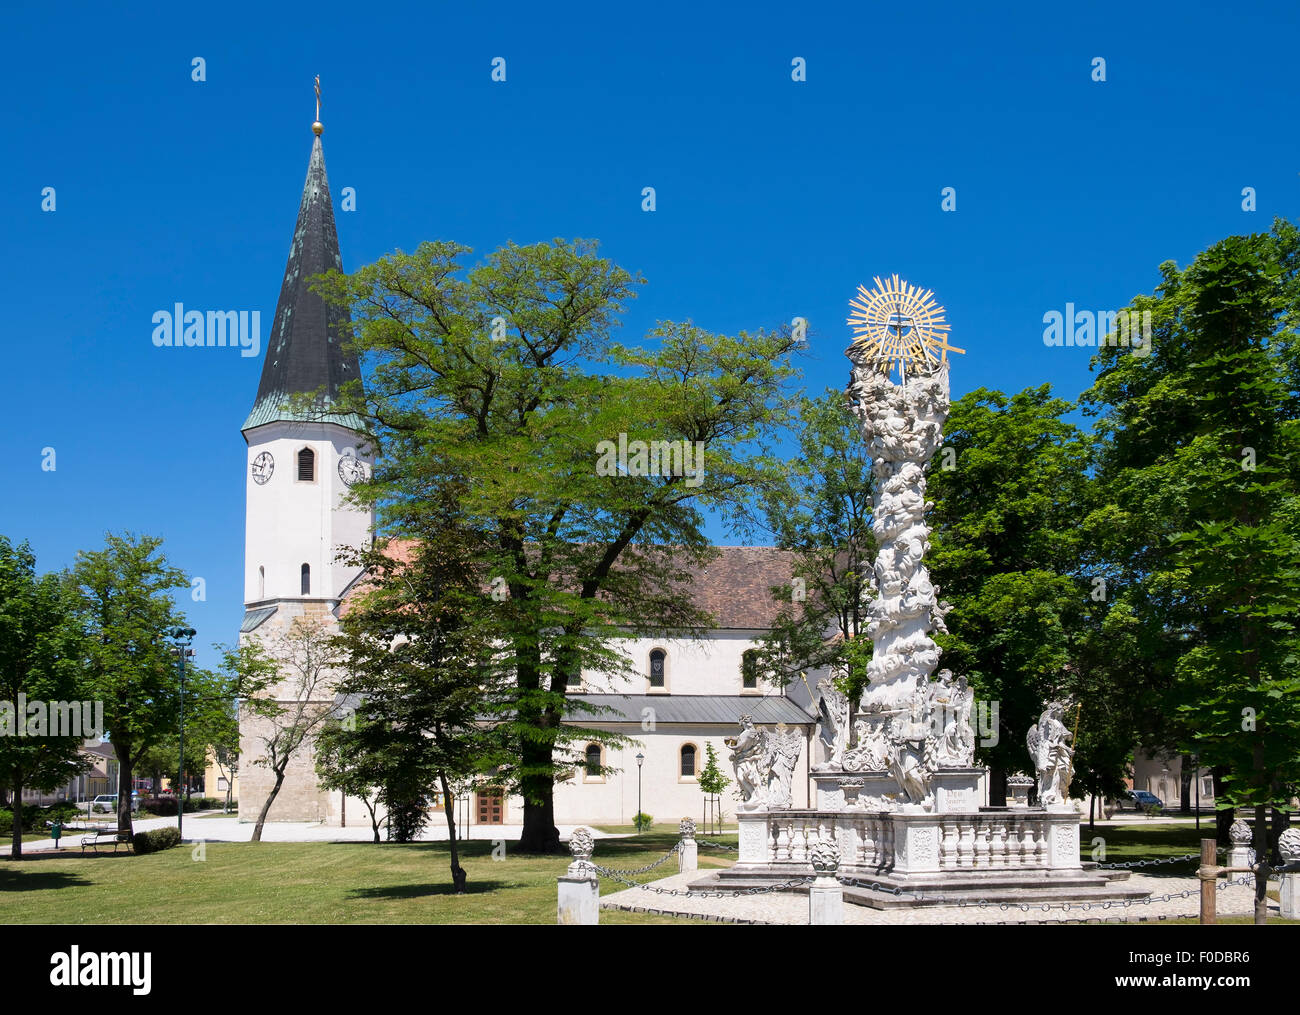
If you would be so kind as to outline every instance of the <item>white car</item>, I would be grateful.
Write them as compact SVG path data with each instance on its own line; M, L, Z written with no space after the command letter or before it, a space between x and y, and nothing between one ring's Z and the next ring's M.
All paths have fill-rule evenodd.
M90 808L92 812L116 813L118 804L118 794L105 794L95 797L91 804ZM139 809L139 797L133 793L132 802L133 812Z

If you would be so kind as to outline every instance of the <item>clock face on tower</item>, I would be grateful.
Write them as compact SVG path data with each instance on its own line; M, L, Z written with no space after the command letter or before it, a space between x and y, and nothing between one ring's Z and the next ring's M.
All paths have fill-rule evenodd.
M251 473L254 480L258 485L264 485L271 477L274 470L274 459L270 453L263 451L253 461L251 467Z
M345 454L340 459L338 465L338 473L343 482L349 487L366 478L366 473L364 464L351 454Z

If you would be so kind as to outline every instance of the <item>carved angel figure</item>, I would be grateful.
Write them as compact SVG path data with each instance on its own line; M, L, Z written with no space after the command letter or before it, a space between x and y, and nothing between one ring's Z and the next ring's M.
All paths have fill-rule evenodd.
M1069 744L1072 734L1062 721L1066 707L1062 702L1054 701L1048 704L1038 723L1030 728L1027 737L1028 749L1037 774L1039 803L1043 807L1061 806L1068 802L1073 772L1073 749Z
M780 724L775 732L767 736L767 755L768 777L766 791L768 808L788 808L792 806L792 778L802 748L802 735L798 729L787 731Z

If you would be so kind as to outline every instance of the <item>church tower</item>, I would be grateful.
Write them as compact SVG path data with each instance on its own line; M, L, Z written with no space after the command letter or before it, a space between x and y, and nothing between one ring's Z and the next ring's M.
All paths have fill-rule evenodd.
M344 502L349 487L370 474L372 459L362 436L364 425L359 416L338 411L341 386L360 379L358 357L344 349L348 312L332 307L308 287L311 277L342 266L323 153L318 109L308 170L256 398L241 430L247 443L246 472L245 612L240 639L258 638L270 647L297 617L313 618L333 629L345 590L359 576L359 569L334 560L340 546L363 547L370 543L374 513ZM318 789L307 749L292 764L269 816L271 820L327 819L332 797ZM274 778L263 767L240 765L240 818L257 818ZM251 760L266 753L257 719L241 716L241 753ZM281 685L281 700L296 693Z
M359 547L369 542L373 514L342 502L349 486L369 474L370 462L361 434L363 423L357 416L332 411L343 383L360 380L358 356L343 349L347 312L332 307L308 287L310 277L342 266L320 135L322 128L317 120L309 166L256 399L241 429L247 443L245 601L248 611L269 609L280 603L322 601L333 611L358 570L333 560L339 545ZM313 392L325 400L312 409L301 402Z

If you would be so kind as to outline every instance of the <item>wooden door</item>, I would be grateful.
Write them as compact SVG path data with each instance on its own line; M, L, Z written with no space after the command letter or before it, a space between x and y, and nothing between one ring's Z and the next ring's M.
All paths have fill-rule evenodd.
M502 791L497 790L481 791L476 792L477 806L477 824L499 825L504 823L504 799Z

